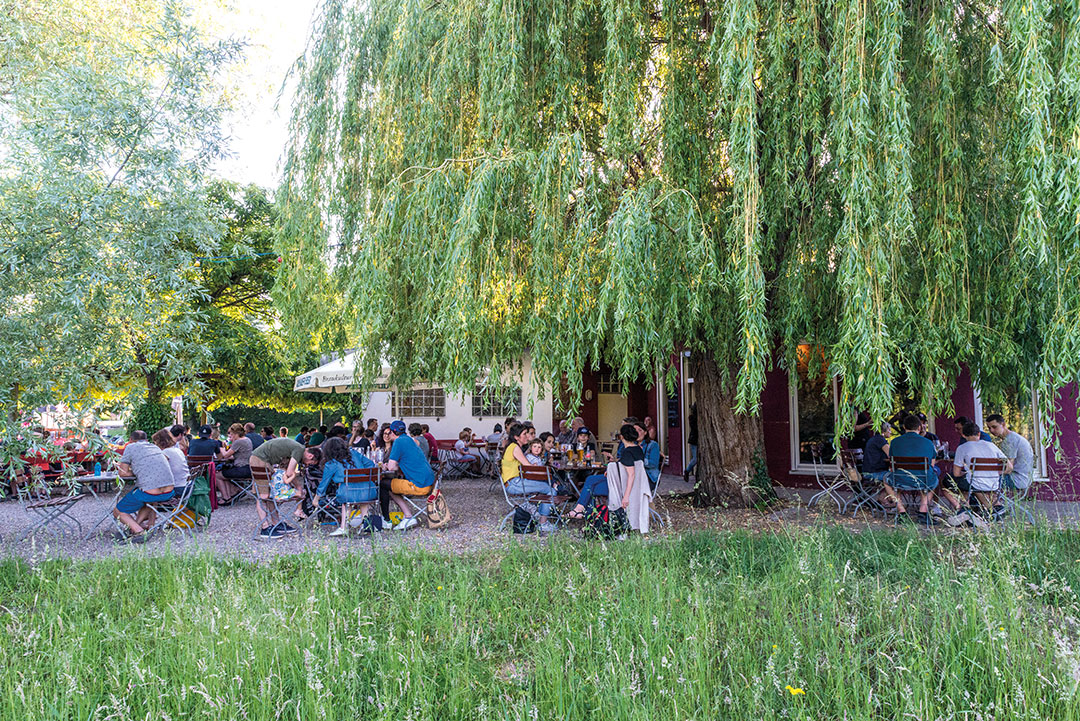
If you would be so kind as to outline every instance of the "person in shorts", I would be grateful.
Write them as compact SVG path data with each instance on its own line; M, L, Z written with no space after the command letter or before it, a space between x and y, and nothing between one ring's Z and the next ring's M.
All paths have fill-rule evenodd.
M906 518L907 510L897 490L913 491L918 493L918 511L914 516L919 522L929 522L929 504L931 495L938 485L938 476L935 469L936 461L936 450L932 441L921 435L922 422L917 415L907 415L903 422L905 433L889 442L889 455L892 459L905 457L924 458L928 459L928 470L924 473L906 470L900 470L889 474L883 484L886 493L896 504L896 508L900 518Z
M161 448L147 441L146 432L137 430L131 433L118 465L119 474L123 477L135 477L136 487L121 498L113 512L114 518L128 529L134 540L143 538L142 533L151 525L156 514L146 503L165 501L173 497L175 482L173 472L168 460Z
M380 480L380 500L383 517L389 519L389 501L393 500L402 512L404 518L395 528L405 530L419 523L412 515L412 509L402 496L423 496L428 494L435 482L434 473L428 460L415 441L406 435L406 427L403 421L397 420L389 425L387 437L391 445L388 459L382 466L383 470L390 473L399 472L401 476L391 478L385 477Z

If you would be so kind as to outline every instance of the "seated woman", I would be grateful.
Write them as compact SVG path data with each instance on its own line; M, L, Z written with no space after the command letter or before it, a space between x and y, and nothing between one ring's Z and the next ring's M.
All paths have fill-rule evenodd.
M162 450L169 463L173 476L176 495L182 495L187 485L188 475L188 469L186 456L180 446L175 442L172 434L169 429L162 429L153 434L151 441Z
M339 527L329 535L336 537L346 535L348 531L347 521L351 511L358 510L362 518L369 513L372 502L377 495L377 490L372 483L346 483L345 475L346 469L354 467L354 459L364 458L363 454L351 452L348 443L341 437L330 437L322 445L322 476L315 494L314 504L317 509L319 498L325 498L331 483L336 484L336 503L341 506L341 521Z
M252 440L245 435L244 426L238 423L233 423L228 430L228 435L230 442L228 449L221 452L221 460L226 461L218 470L216 478L216 485L219 501L227 504L240 491L235 483L231 483L226 479L251 479L250 461L252 453Z
M509 494L522 495L533 493L556 495L556 490L548 484L540 481L525 480L521 476L521 465L531 465L520 445L528 442L529 430L517 422L509 427L508 436L509 442L503 453L500 465L502 480ZM551 508L550 503L540 503L539 507L540 523L539 530L543 533L553 532L556 528L549 520Z
M620 436L623 443L623 450L618 460L612 462L621 464L627 469L627 489L634 487L635 461L645 462L645 455L638 441L639 433L633 425L625 424L620 430ZM583 519L593 495L607 495L609 491L606 474L590 475L584 484L576 506L568 515L572 518ZM622 502L622 507L627 508L630 496L628 491L624 496Z

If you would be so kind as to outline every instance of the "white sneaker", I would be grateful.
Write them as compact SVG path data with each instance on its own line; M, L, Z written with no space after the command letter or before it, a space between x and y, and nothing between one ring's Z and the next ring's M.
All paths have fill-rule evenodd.
M410 517L408 518L404 518L398 525L394 527L396 531L397 530L403 531L408 529L414 526L418 525L419 521L414 517Z
M969 514L965 511L962 511L952 516L944 519L949 526L956 527L961 526L966 522L970 520Z
M334 537L346 536L348 532L347 528L341 527L340 526L328 535Z

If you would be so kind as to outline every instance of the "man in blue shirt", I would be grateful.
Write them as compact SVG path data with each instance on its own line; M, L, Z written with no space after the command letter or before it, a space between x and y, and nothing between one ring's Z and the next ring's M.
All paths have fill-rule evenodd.
M919 433L922 423L916 415L908 415L903 422L905 433L889 442L888 454L892 459L903 458L928 458L927 470L925 473L909 470L898 470L890 475L884 484L887 494L895 500L899 517L906 518L906 509L896 489L911 491L917 491L919 498L919 508L915 518L921 522L928 522L929 503L933 490L938 486L938 478L935 467L936 450L932 442Z
M387 472L399 471L402 477L385 478L380 481L380 500L384 520L389 518L389 500L393 500L402 511L403 519L395 528L403 531L419 523L412 515L412 508L402 496L426 496L435 482L434 473L427 459L419 447L406 433L406 427L403 421L397 419L389 427L391 449L388 460L382 467Z

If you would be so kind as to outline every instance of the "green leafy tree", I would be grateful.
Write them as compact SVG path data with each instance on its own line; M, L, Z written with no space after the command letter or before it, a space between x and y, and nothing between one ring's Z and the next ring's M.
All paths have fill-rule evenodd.
M744 503L763 431L756 413L769 368L793 369L799 344L817 345L842 384L840 430L847 430L860 407L885 418L898 383L905 383L926 410L942 410L962 363L990 398L1034 383L1049 409L1059 386L1080 374L1080 4L1075 0L877 0L658 0L498 0L494 1L326 0L302 62L282 195L283 282L277 294L291 338L301 343L323 321L347 321L367 375L387 358L399 383L426 376L466 389L488 368L506 368L528 349L536 373L555 384L564 372L578 394L581 369L606 360L623 379L648 378L682 348L692 349L706 499ZM334 280L337 300L312 306Z
M188 20L181 4L145 0L116 3L33 0L6 5L0 17L0 36L6 38L0 63L0 265L0 339L7 351L0 358L0 407L24 409L62 401L72 406L91 405L107 395L128 394L156 403L170 387L198 384L197 370L209 364L209 353L199 333L202 320L194 308L204 295L194 258L214 252L222 231L206 189L206 172L224 150L219 121L226 105L219 74L240 55L238 43L211 41Z

